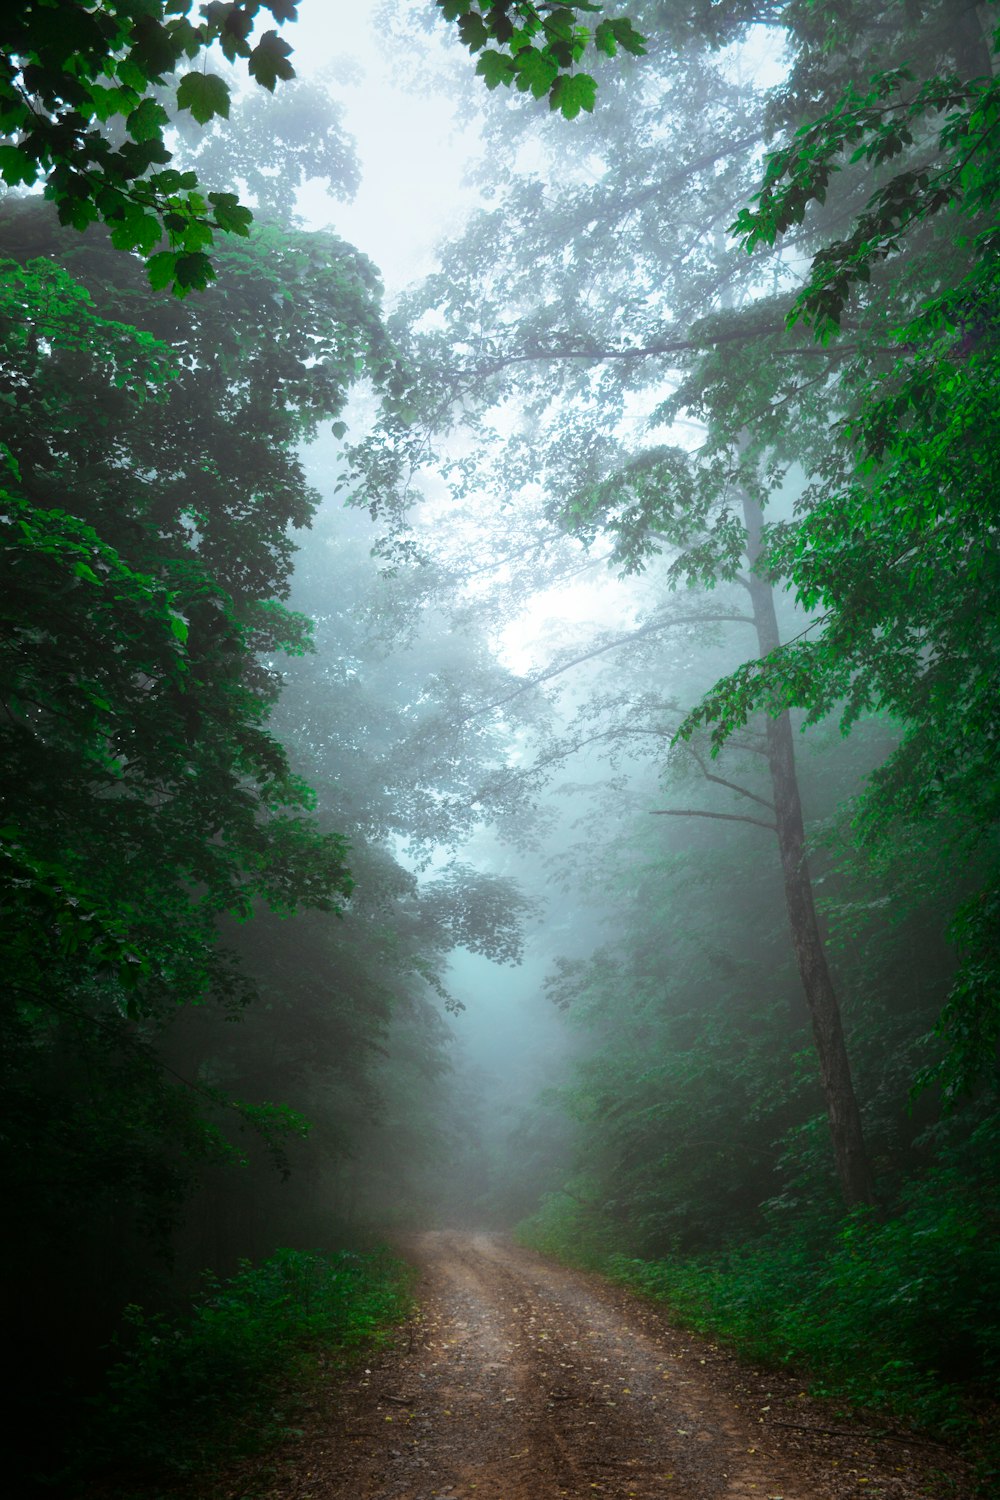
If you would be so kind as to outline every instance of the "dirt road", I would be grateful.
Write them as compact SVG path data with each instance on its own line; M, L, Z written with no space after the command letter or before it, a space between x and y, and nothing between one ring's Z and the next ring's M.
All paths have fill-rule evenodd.
M274 1500L591 1500L842 1500L954 1500L962 1492L929 1467L938 1456L897 1435L887 1439L854 1427L801 1395L789 1381L753 1372L713 1346L670 1327L659 1312L598 1280L563 1269L491 1235L448 1232L423 1236L413 1249L423 1268L419 1318L408 1339L349 1380L312 1414L303 1436L285 1449L264 1483L237 1491Z

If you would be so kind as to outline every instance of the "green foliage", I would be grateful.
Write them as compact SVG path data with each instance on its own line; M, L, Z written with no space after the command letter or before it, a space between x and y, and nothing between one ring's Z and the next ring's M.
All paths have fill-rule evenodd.
M214 75L205 73L189 73L182 78L177 87L177 104L179 108L189 110L198 123L205 124L216 114L228 119L230 108L230 92L223 80Z
M164 1058L163 1028L180 1010L209 1000L234 1015L253 997L253 980L220 945L220 921L311 908L341 910L351 890L344 836L314 819L315 799L267 724L278 686L276 660L308 648L308 623L286 607L294 527L307 523L316 499L305 483L295 444L341 411L351 383L389 358L371 266L340 243L267 229L245 238L235 259L222 255L213 299L154 299L138 263L94 230L83 240L59 228L51 207L36 199L4 203L0 231L6 273L0 303L1 542L7 583L0 612L2 931L6 965L0 1031L3 1076L6 1202L22 1229L5 1243L6 1323L24 1369L43 1370L57 1406L70 1379L86 1380L122 1301L151 1289L183 1203L200 1176L247 1159L283 1166L302 1127L301 1112L201 1057ZM32 1418L35 1382L27 1379L20 1396ZM26 1254L32 1277L14 1271Z
M391 1329L412 1311L408 1268L387 1253L312 1253L282 1249L258 1266L243 1261L237 1273L224 1281L210 1276L188 1315L173 1319L128 1306L117 1360L108 1374L105 1393L94 1401L89 1466L106 1469L126 1483L168 1483L229 1457L266 1447L294 1417L295 1403L322 1373L391 1336Z
M3 1016L3 1082L7 1147L2 1170L3 1192L19 1214L19 1235L3 1248L4 1275L14 1277L18 1257L27 1254L35 1272L50 1282L35 1336L44 1347L48 1317L69 1316L60 1272L66 1223L74 1224L73 1251L77 1272L94 1275L93 1256L102 1255L106 1266L96 1281L103 1299L106 1275L129 1281L129 1261L140 1238L161 1242L198 1170L208 1161L230 1157L231 1150L204 1110L206 1099L165 1070L152 1044L155 1033L126 1019L129 991L107 979L81 984L71 965L55 963L49 980L65 984L59 1004L40 1003L24 987L12 962L13 998L9 997ZM8 1306L8 1334L16 1336L23 1313ZM115 1225L114 1244L101 1245L111 1225Z
M257 46L253 49L248 62L248 70L255 81L270 92L273 92L279 79L286 81L294 77L294 70L288 60L292 49L273 29L263 34Z
M230 114L231 90L225 79L205 70L178 71L216 45L230 65L242 59L252 80L269 93L295 77L290 46L274 28L257 34L257 22L268 13L279 25L296 19L296 0L218 0L195 7L194 0L111 0L96 10L83 0L57 4L44 1L9 12L0 26L0 177L14 188L42 182L63 223L79 230L98 222L107 226L117 249L136 252L149 263L150 285L181 296L207 287L216 274L213 256L219 234L246 236L251 216L236 200L223 211L201 190L196 173L177 171L167 141L173 121L160 99L170 81L173 106L202 125ZM590 40L590 30L577 24L577 12L599 12L593 4L542 6L522 2L467 5L464 0L438 0L447 21L457 21L463 41L476 53L491 39L502 49L485 53L477 68L491 88L501 81L543 95L568 118L593 107L593 80L570 72ZM626 18L599 21L593 42L601 53L643 52L643 41Z
M827 343L839 330L845 306L857 283L868 283L874 266L904 251L917 226L949 210L974 220L979 214L989 215L996 201L998 182L993 140L1000 118L1000 85L981 79L962 84L955 76L935 77L918 84L909 66L874 74L869 90L862 95L852 85L832 110L799 129L793 142L768 156L764 182L753 209L742 209L731 229L748 252L761 243L773 245L778 237L803 220L810 203L823 203L832 173L842 169L839 159L851 149L847 164L876 168L905 154L919 136L923 155L920 166L907 166L876 189L857 218L848 238L827 243L814 256L809 279L787 315L789 327L801 320L812 326L819 340ZM928 158L925 117L946 114ZM982 223L979 237L970 243L980 254L992 244L996 231ZM953 220L945 233L956 233Z
M601 13L601 6L587 3L537 5L524 0L435 0L445 19L456 24L461 40L473 55L479 54L476 71L489 89L512 85L538 99L548 96L550 108L573 120L582 110L593 111L597 84L589 74L572 71L589 47L611 58L620 48L637 57L645 54L645 40L627 18L616 17L600 19L593 31L577 18Z
M754 1234L760 1227L760 1205L789 1185L783 1142L822 1108L803 1015L781 923L773 915L781 899L777 870L759 867L759 832L746 830L719 849L716 835L687 836L683 852L668 843L652 819L644 828L632 826L621 856L605 864L605 896L616 913L617 936L584 960L562 960L548 982L548 993L581 1033L585 1050L556 1096L580 1130L576 1159L585 1187L569 1181L567 1202L556 1199L543 1216L574 1214L581 1220L581 1244L611 1232L619 1246L652 1255L717 1245L735 1233ZM811 1189L822 1196L828 1189L828 1173L821 1161ZM728 913L724 931L717 920L719 909Z
M665 1302L701 1331L725 1337L754 1358L810 1371L818 1392L843 1396L859 1404L879 1407L921 1425L968 1432L973 1418L969 1404L994 1388L1000 1361L1000 1327L996 1315L1000 1277L995 1210L990 1185L996 1162L997 1130L993 1123L975 1134L961 1160L941 1165L904 1191L896 1211L885 1221L862 1213L837 1225L793 1226L712 1262L654 1263L612 1259L611 1273Z
M552 108L559 109L566 119L574 119L582 110L593 111L596 94L596 84L594 80L585 75L573 75L556 80L552 92Z
M571 1188L546 1195L535 1211L516 1226L515 1237L519 1243L581 1269L603 1271L622 1251L623 1237L621 1232L602 1219L593 1196L597 1184L582 1176L573 1180Z
M668 1306L683 1323L731 1343L749 1358L773 1365L788 1365L810 1376L815 1393L833 1395L933 1430L981 1443L980 1409L987 1406L1000 1372L1000 1259L995 1184L1000 1145L996 1121L986 1121L962 1145L945 1151L922 1179L908 1182L886 1218L866 1210L844 1219L775 1207L769 1232L710 1258L651 1260L601 1250L594 1226L583 1227L584 1262ZM559 1206L558 1215L549 1207L520 1230L525 1242L581 1264L579 1213Z
M214 923L221 910L247 916L258 897L285 912L305 902L334 905L348 893L343 840L308 824L311 797L265 724L277 685L260 654L303 650L305 624L281 605L292 554L288 526L307 521L312 503L292 444L341 408L360 363L375 372L386 353L369 266L347 253L316 263L316 239L259 231L235 261L225 259L216 302L196 315L154 309L131 263L94 244L79 253L89 289L43 258L10 265L0 316L8 356L2 391L7 503L2 525L8 588L4 600L4 818L19 913L25 913L25 870L39 871L34 893L61 912L56 944L79 943L87 919L105 936L94 963L110 962L146 1008L196 997L210 985ZM52 225L35 205L8 206L3 226L9 245L52 250ZM54 929L42 945L28 933L23 951L32 988L40 984ZM99 311L99 307L154 324L156 334ZM279 365L286 399L272 399ZM252 323L242 316L248 301L258 306ZM280 283L280 303L267 294Z
M253 47L250 38L259 15L270 12L279 22L295 19L296 6L288 0L247 0L201 6L198 21L191 20L192 0L116 0L97 11L82 3L22 7L5 19L0 35L4 62L0 77L0 128L11 142L2 148L0 171L8 184L26 186L42 179L63 223L80 229L99 221L107 225L117 248L136 252L149 261L164 236L168 247L151 265L152 285L171 288L179 296L206 286L215 274L209 255L218 232L248 234L249 213L220 212L199 190L195 174L177 172L164 139L171 118L152 93L185 63L217 44L229 62L244 58L251 76L272 91L278 78L291 78L287 45L271 30ZM192 70L176 85L176 105L202 123L229 112L229 87L216 75ZM125 140L99 127L123 121Z

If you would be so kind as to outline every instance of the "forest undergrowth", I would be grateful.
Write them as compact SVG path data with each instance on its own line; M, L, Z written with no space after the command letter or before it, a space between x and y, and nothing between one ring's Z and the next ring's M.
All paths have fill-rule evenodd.
M366 1252L307 1252L283 1249L257 1264L244 1261L232 1278L206 1276L203 1289L186 1312L175 1317L128 1307L114 1360L102 1390L89 1404L89 1435L80 1442L71 1471L47 1479L66 1493L151 1499L238 1458L264 1450L295 1428L296 1416L319 1381L388 1340L412 1310L410 1267L383 1249Z
M744 1357L769 1367L794 1369L808 1379L811 1392L865 1410L892 1426L903 1424L964 1450L975 1464L984 1495L996 1495L1000 1469L1000 1416L996 1396L1000 1364L1000 1213L996 1191L1000 1151L1000 1129L989 1119L962 1148L945 1155L925 1176L902 1186L889 1207L843 1213L779 1201L769 1207L763 1233L711 1252L636 1256L589 1204L556 1194L516 1231L520 1242L569 1264L596 1271L669 1308L681 1324L726 1343Z

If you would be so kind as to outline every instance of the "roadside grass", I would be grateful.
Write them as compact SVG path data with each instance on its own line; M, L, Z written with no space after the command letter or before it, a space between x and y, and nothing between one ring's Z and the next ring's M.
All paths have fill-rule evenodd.
M833 1397L927 1431L964 1449L977 1466L985 1495L1000 1493L1000 1437L997 1402L1000 1373L1000 1213L995 1196L971 1193L968 1181L941 1168L902 1190L890 1218L862 1211L838 1219L818 1214L777 1216L763 1237L708 1255L644 1260L610 1245L608 1232L565 1199L553 1198L518 1228L519 1242L572 1264L597 1271L666 1306L681 1324L725 1343L758 1364L795 1369L808 1378L813 1395Z
M92 1403L90 1436L84 1446L83 1471L97 1483L96 1492L124 1500L133 1493L145 1499L270 1445L293 1429L295 1408L323 1375L384 1341L412 1309L410 1268L384 1250L366 1254L283 1251L256 1265L244 1261L230 1279L206 1278L204 1289L185 1317L174 1319L130 1307L119 1343L120 1356L109 1371L105 1389Z

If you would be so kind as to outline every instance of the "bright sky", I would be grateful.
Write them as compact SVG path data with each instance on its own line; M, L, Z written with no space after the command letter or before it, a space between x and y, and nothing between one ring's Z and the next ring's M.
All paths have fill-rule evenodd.
M293 62L299 75L327 82L344 111L346 127L355 140L362 169L362 186L353 204L328 199L318 184L300 200L300 210L313 228L330 227L371 257L382 273L390 297L434 268L436 245L459 230L464 217L478 205L478 194L462 181L477 155L479 142L475 126L455 121L456 91L467 100L487 97L469 56L441 21L416 34L412 46L403 49L378 21L404 14L409 0L301 0L298 22L284 31L294 50ZM597 571L582 584L570 584L538 594L521 618L506 628L502 642L502 657L514 671L536 670L547 658L546 636L561 623L600 628L626 624L635 607L636 581L621 583L609 572ZM782 59L773 34L760 29L732 58L732 70L766 85L780 77Z
M293 63L302 77L326 77L345 111L346 123L357 143L363 174L362 186L353 205L333 204L318 189L300 204L313 227L331 227L368 254L381 269L389 292L398 290L432 268L434 246L477 204L477 194L461 180L478 150L477 132L466 124L457 126L454 118L455 58L464 98L487 97L481 81L474 77L474 63L440 19L418 35L412 50L402 51L378 20L405 11L410 0L301 0L298 21L283 32L294 49ZM776 33L757 26L744 46L732 50L732 71L765 86L777 81L783 70L783 57Z
M345 111L345 123L356 142L362 169L362 186L353 204L331 203L318 189L299 205L314 227L331 227L370 256L383 273L388 292L396 291L431 269L435 244L455 229L479 200L461 180L476 151L476 133L456 127L448 77L435 76L458 51L472 79L473 66L466 52L450 43L444 23L419 38L419 51L403 57L378 29L379 0L302 0L298 21L284 32L294 48L293 64L303 77L325 77ZM426 78L426 86L413 86Z

